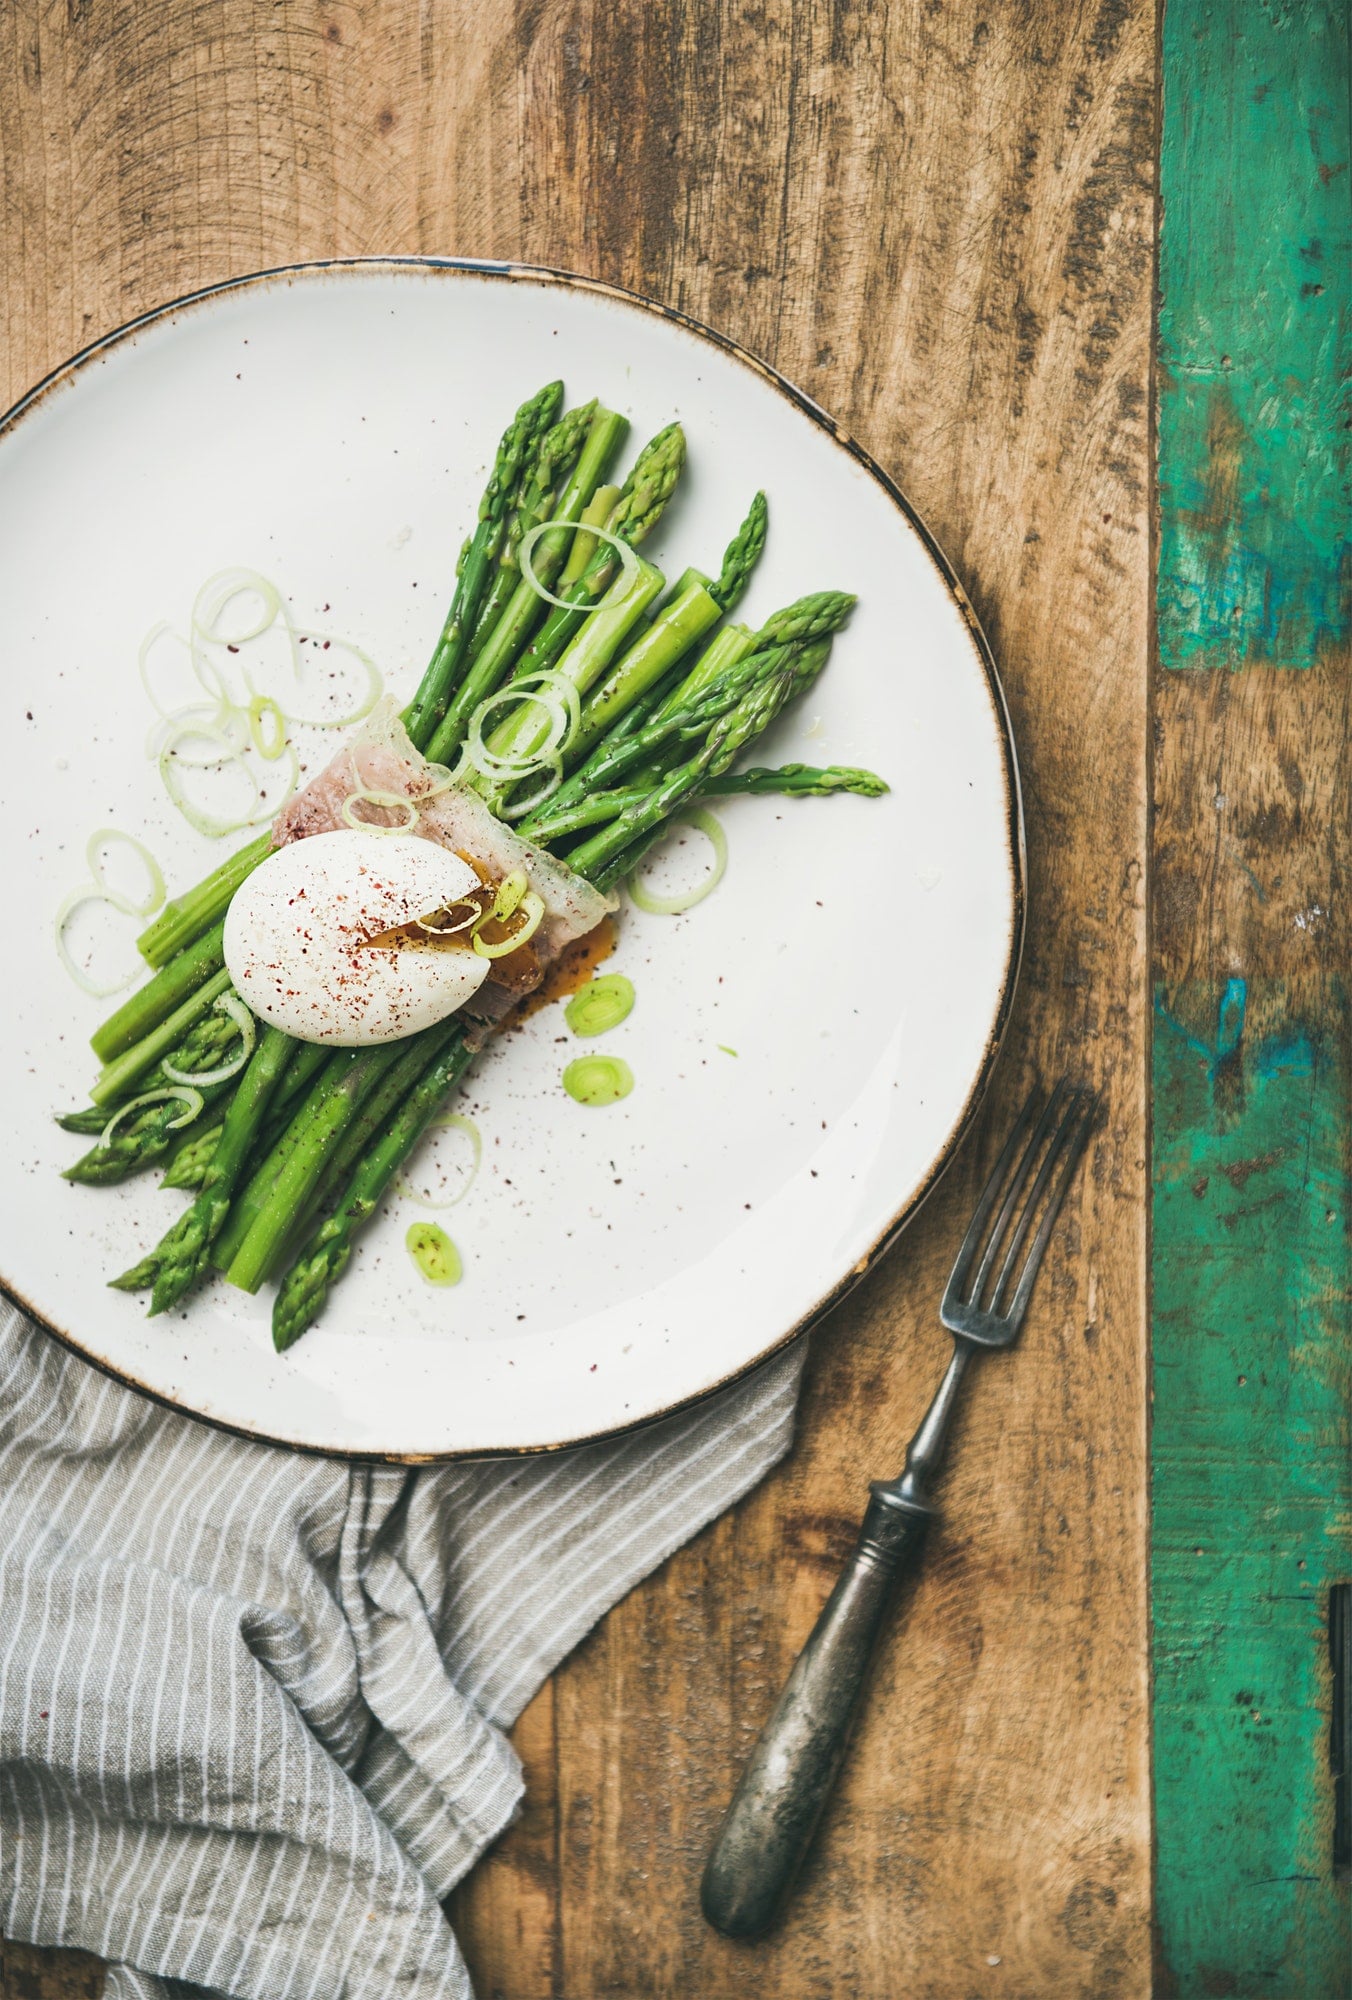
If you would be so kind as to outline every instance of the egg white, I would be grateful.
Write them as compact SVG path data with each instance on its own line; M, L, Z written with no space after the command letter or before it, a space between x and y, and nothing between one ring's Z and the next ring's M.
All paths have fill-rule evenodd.
M415 835L340 830L295 840L270 855L235 892L224 925L224 960L239 995L258 1017L297 1039L343 1047L374 1045L416 1034L465 1005L488 975L489 962L471 950L365 949L370 937L432 913L479 887L479 877L457 854Z

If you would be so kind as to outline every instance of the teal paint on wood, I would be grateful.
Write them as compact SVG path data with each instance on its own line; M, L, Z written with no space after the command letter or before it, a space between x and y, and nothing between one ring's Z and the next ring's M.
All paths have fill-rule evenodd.
M1160 533L1157 595L1160 656L1167 667L1306 666L1349 629L1349 523L1352 518L1348 375L1352 360L1352 173L1350 163L1348 0L1166 0L1163 23L1158 438Z
M1283 1022L1283 996L1230 981L1222 989L1157 1000L1154 1046L1152 1552L1158 1996L1263 1995L1272 2000L1346 2000L1352 1943L1348 1882L1333 1876L1327 1599L1330 1583L1352 1579L1352 1252L1349 1245L1348 1064L1352 1035L1347 1009L1322 1024ZM1254 1011L1276 1026L1254 1035Z

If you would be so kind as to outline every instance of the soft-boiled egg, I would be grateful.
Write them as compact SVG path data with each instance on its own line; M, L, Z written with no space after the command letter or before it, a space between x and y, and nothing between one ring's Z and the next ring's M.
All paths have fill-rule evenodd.
M224 928L224 959L239 996L259 1018L300 1040L346 1047L383 1043L416 1033L451 1014L473 996L490 970L488 959L469 949L369 948L369 939L435 913L481 887L478 875L459 855L419 836L341 830L298 839L276 850L240 886L229 905Z

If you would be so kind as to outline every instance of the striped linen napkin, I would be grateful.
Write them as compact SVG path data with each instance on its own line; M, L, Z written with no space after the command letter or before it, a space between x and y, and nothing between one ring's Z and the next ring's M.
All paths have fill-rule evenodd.
M10 1308L0 1306L0 1929L17 1940L82 1947L110 1960L108 2000L168 2000L181 1986L259 2000L459 2000L472 1986L440 1902L515 1815L523 1790L521 1766L503 1732L596 1619L685 1540L749 1489L789 1447L804 1352L802 1341L707 1403L631 1437L539 1458L409 1469L309 1458L228 1436L152 1403L91 1369Z

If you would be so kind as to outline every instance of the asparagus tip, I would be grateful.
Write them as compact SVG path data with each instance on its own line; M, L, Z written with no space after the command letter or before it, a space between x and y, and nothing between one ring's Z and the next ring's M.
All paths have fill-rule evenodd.
M154 1283L156 1272L153 1258L146 1258L118 1276L107 1281L109 1288L130 1292L146 1290Z

